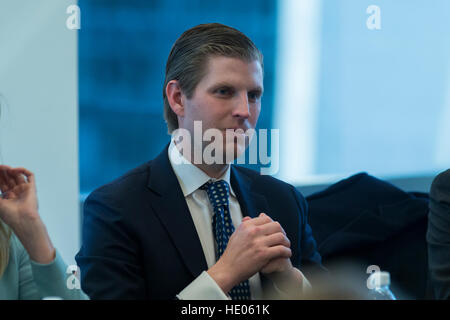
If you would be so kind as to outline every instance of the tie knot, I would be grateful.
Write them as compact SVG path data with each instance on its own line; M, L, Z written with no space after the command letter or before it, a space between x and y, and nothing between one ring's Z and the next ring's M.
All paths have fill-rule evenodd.
M209 181L202 186L201 189L206 191L208 195L208 197L213 207L221 206L230 204L229 203L229 196L230 192L229 190L229 186L227 182L223 180L219 180L214 182L210 181Z

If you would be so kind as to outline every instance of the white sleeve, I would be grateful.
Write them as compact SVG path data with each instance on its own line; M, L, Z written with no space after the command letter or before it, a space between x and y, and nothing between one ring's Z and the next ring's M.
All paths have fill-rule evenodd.
M200 275L178 294L177 298L181 300L231 300L231 298L222 291L222 290L213 279L209 275L205 270Z

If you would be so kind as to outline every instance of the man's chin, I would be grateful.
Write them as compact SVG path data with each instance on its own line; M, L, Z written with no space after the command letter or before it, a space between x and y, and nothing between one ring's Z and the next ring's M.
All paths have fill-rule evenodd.
M234 161L235 159L239 158L244 154L247 147L247 146L244 142L243 144L234 142L235 143L226 144L224 156L224 159L226 159L226 163L230 163Z

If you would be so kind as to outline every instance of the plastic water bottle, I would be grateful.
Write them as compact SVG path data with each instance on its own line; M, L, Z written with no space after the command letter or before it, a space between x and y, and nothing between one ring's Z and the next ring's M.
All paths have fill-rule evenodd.
M390 289L390 276L389 272L375 272L370 275L368 280L369 290L369 296L371 300L396 300L395 296Z

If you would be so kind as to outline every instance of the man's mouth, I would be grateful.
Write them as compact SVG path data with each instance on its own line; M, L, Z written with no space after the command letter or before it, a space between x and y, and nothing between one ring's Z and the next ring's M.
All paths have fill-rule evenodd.
M223 130L227 131L231 131L235 132L238 131L238 132L242 131L242 133L245 133L246 129L241 127L230 127Z

